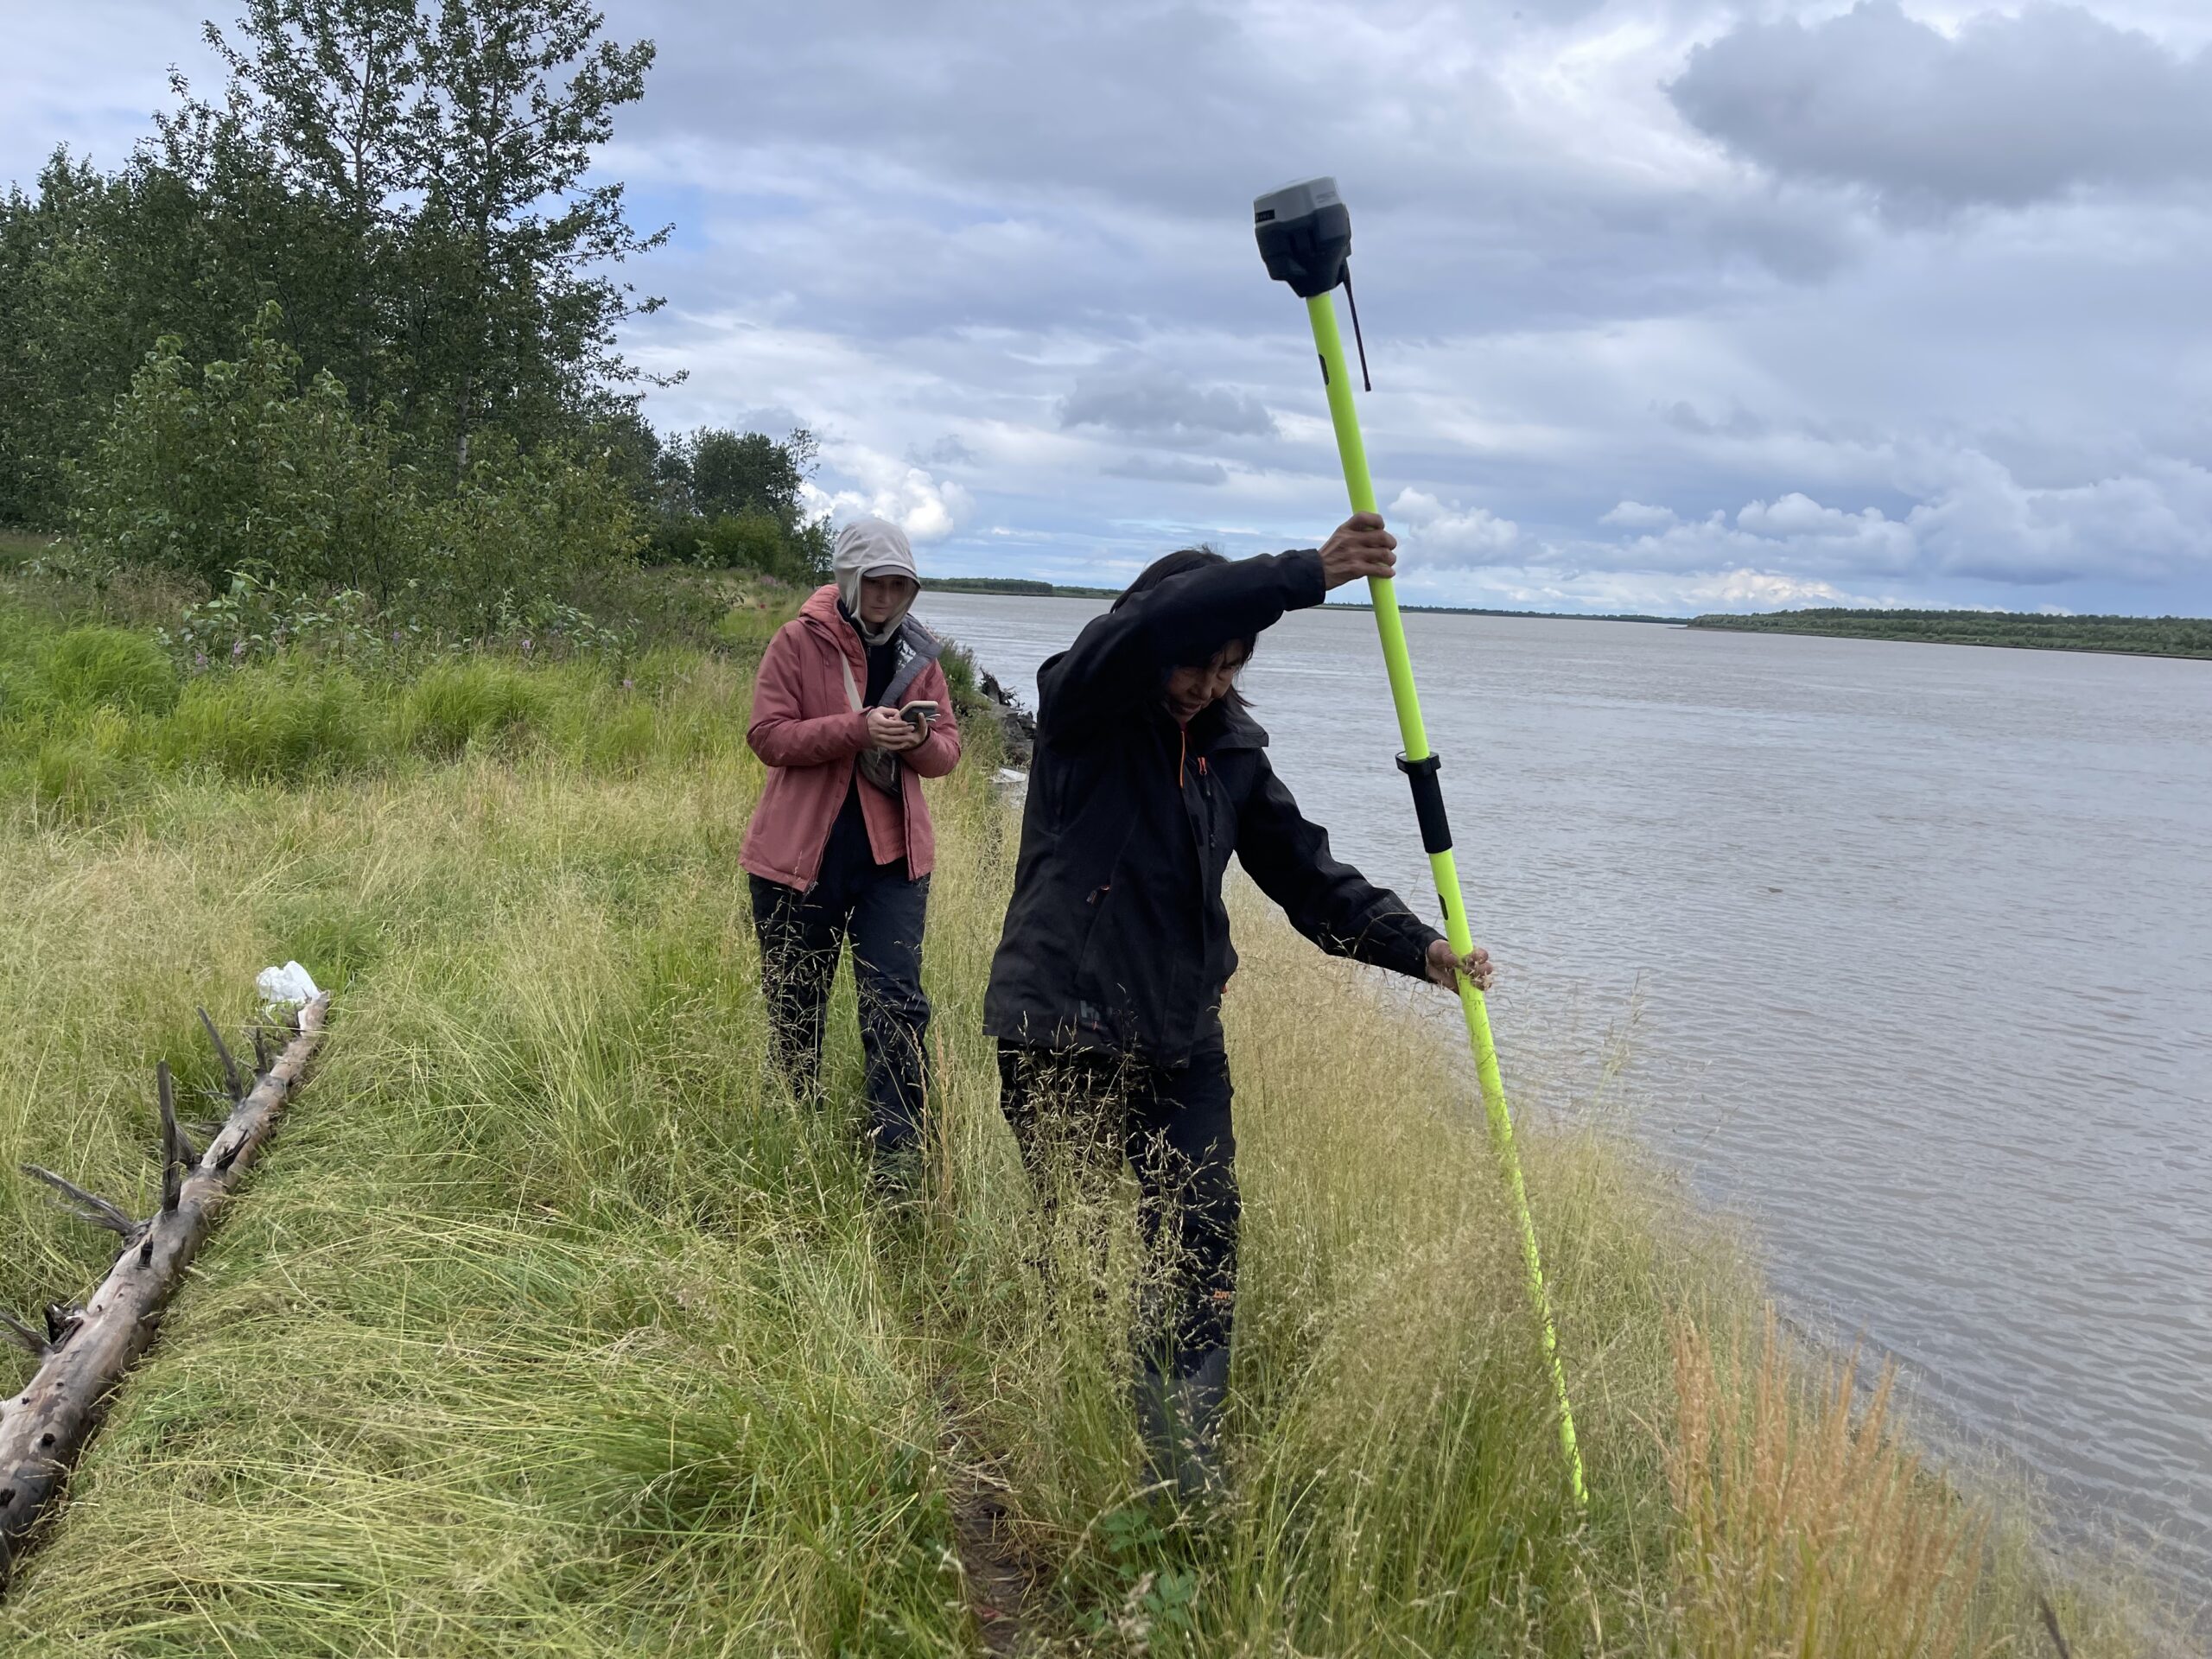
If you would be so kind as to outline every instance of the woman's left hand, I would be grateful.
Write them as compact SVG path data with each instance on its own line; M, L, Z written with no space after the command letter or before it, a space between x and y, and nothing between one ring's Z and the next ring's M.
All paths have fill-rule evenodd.
M1464 957L1455 956L1448 941L1440 938L1433 942L1427 951L1427 966L1428 979L1445 989L1458 992L1458 975L1464 973L1478 988L1487 991L1491 986L1494 971L1488 951L1478 944Z

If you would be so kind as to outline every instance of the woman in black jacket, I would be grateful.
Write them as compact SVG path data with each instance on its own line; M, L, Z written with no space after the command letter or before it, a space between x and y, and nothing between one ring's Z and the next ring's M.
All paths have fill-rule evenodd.
M1208 551L1185 550L1159 560L1039 674L1038 733L1013 896L988 984L984 1028L999 1040L1002 1109L1041 1191L1057 1146L1086 1160L1127 1159L1139 1179L1147 1246L1172 1286L1168 1347L1140 1354L1137 1407L1155 1471L1191 1495L1211 1482L1212 1427L1227 1381L1238 1222L1230 1081L1219 1008L1235 961L1221 888L1230 855L1322 950L1455 988L1459 972L1489 984L1487 952L1460 958L1400 900L1331 855L1325 831L1305 819L1265 756L1266 735L1236 694L1235 679L1264 628L1347 582L1394 573L1395 543L1377 515L1356 514L1319 548L1230 562Z

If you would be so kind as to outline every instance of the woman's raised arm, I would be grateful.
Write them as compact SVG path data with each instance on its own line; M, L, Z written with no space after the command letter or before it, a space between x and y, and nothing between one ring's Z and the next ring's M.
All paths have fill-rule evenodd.
M1312 549L1215 564L1171 577L1088 624L1071 647L1046 664L1039 674L1039 726L1058 736L1120 717L1157 697L1171 670L1204 663L1230 641L1255 636L1289 610L1320 604L1325 592L1321 554Z

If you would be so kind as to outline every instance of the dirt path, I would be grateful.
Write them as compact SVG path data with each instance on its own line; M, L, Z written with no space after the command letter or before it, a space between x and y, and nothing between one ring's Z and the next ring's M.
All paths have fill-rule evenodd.
M1041 1568L1015 1535L1008 1491L986 1455L963 1438L958 1428L963 1414L950 1378L942 1378L938 1388L947 1414L944 1458L950 1473L949 1491L965 1594L980 1632L983 1650L990 1656L1014 1656L1022 1653L1033 1606L1041 1591Z
M1011 1535L1002 1491L979 1478L970 1478L953 1492L954 1523L968 1600L976 1619L986 1654L1013 1656L1021 1651L1031 1599L1037 1587L1035 1568Z

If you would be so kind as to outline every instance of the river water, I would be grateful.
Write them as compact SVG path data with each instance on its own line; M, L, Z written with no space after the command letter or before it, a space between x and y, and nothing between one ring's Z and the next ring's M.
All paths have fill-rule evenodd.
M2193 1602L2212 1601L2212 663L1709 632L1641 624L1421 614L1406 618L1477 935L1502 964L1491 1010L1516 1110L1607 1110L1714 1204L1749 1220L1792 1316L1847 1339L1859 1334L1903 1363L1924 1430L2024 1463L2070 1523L2148 1543L2152 1567ZM1268 632L1244 681L1282 777L1344 855L1435 918L1370 615L1309 610ZM967 645L1033 709L1035 667L1103 607L1081 600L925 594L918 613ZM1609 1032L1632 1056L1626 1087L1593 1108Z

